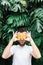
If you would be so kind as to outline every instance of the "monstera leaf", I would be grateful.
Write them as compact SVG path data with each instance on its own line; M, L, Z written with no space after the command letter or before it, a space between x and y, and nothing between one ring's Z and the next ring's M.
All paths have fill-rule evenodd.
M14 31L15 32L18 28L20 26L24 26L24 27L28 26L26 27L30 26L29 15L25 13L19 14L21 13L13 13L15 14L11 14L6 17L6 19L5 23L2 28L1 33L3 30L2 36L1 36L3 40L5 39L9 42L12 36L12 32Z
M41 37L37 38L35 40L36 45L39 46L40 46L41 42Z
M10 6L10 3L6 0L2 0L1 4L5 5L5 4L9 6Z
M17 11L22 12L28 12L28 8L27 10L28 7L30 10L30 7L32 7L34 6L30 3L36 4L42 2L43 2L43 0L28 0L30 1L26 0L1 0L1 5L3 5L3 7L6 11L9 10L15 12L19 12Z
M3 18L3 13L0 9L0 19Z
M12 24L14 20L14 16L11 15L7 20L7 24Z
M14 12L18 12L16 11L20 10L18 11L23 12L27 10L26 8L27 6L27 1L25 0L2 0L1 3L1 5L4 5L2 6L6 9L4 10L9 10Z
M43 2L43 0L29 0L32 2L36 3Z
M24 14L26 13L22 14L14 14L13 16L13 14L8 17L7 18L6 22L7 24L12 26L14 27L17 26L15 27L22 26L28 26L29 24L28 25L29 21L29 17L28 14ZM26 19L26 17L27 17L27 18ZM27 22L27 23L26 24L26 22Z
M37 22L37 30L39 33L42 32L43 27L41 23L40 24L40 20L37 20L36 24Z
M35 29L40 33L41 31L42 33L43 27L43 8L40 8L36 9L32 12L31 12L30 16L31 20L31 24L35 23L34 26L36 25ZM32 18L31 19L31 17L32 17ZM33 25L32 24L32 26L33 26Z
M2 21L0 21L0 39L2 35Z

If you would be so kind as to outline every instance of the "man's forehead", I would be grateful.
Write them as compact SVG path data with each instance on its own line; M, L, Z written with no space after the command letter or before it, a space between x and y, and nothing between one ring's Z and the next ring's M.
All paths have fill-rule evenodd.
M27 32L18 32L18 34L25 34Z

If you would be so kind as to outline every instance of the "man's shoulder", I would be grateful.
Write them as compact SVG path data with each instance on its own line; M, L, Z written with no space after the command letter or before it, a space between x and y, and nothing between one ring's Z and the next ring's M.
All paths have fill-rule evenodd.
M12 48L16 48L18 46L16 45L12 45Z
M25 45L28 47L32 47L33 46Z

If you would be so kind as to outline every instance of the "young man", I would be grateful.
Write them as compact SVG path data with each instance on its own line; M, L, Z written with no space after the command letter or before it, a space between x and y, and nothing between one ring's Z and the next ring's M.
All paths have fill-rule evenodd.
M9 43L5 49L2 55L2 58L6 59L10 57L12 54L13 56L13 61L12 65L31 65L31 62L32 56L37 59L41 57L40 51L39 50L35 44L35 43L32 38L31 35L31 33L30 32L26 32L22 29L21 29L17 32L13 33L13 36ZM17 37L18 33L19 35L26 34L27 38L26 36L26 39L17 39ZM25 43L26 41L30 42L31 46L27 46ZM17 45L13 45L13 41L14 42L17 41L20 43Z

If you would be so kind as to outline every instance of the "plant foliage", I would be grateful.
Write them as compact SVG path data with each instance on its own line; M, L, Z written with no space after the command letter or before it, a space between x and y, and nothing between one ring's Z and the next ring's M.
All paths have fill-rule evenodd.
M40 61L41 65L42 65L43 65L43 0L0 0L0 55L1 57L4 49L7 45L12 37L13 30L15 33L16 29L17 31L19 27L21 27L25 29L26 31L28 31L26 30L31 31L32 37L35 42L35 43L39 48L41 52L42 58L38 60L33 59L33 65L40 65L39 63ZM26 42L27 45L30 45L30 43ZM13 43L16 44L17 44L17 42ZM1 64L0 63L0 65L1 65ZM4 65L5 65L5 64L4 63ZM10 65L11 65L11 64L10 63Z

